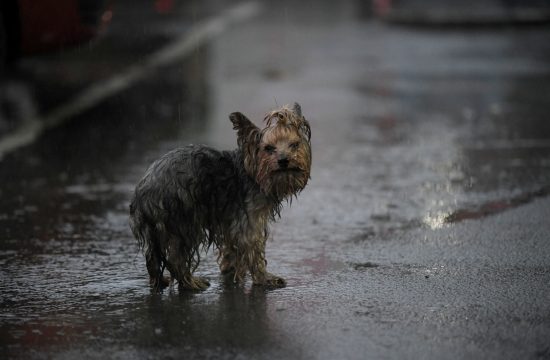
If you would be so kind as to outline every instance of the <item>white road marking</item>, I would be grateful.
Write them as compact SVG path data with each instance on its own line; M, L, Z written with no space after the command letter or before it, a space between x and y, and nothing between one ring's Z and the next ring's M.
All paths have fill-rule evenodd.
M75 96L71 101L54 109L41 118L30 119L14 132L0 139L0 158L5 154L32 143L47 129L55 127L72 120L79 114L95 106L106 99L132 86L158 68L172 63L186 56L198 47L223 32L232 24L244 21L258 14L261 10L261 4L254 2L247 2L235 6L218 16L198 24L190 31L146 58L143 62L130 66L127 70L112 77L92 85Z

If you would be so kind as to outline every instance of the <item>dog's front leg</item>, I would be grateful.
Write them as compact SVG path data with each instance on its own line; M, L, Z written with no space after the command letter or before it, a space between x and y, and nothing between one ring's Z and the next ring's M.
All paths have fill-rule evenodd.
M253 282L253 285L262 286L273 288L281 288L286 286L286 281L280 277L266 271L267 263L265 256L265 244L266 240L263 236L261 240L257 241L251 250L249 257L249 270L251 274Z

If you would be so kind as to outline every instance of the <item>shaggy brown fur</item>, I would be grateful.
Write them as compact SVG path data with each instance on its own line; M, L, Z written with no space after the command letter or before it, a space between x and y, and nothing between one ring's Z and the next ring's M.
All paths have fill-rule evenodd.
M306 185L310 177L311 159L311 132L309 124L303 116L299 105L295 103L293 107L286 106L268 113L265 118L265 128L261 129L257 127L241 113L231 113L230 118L237 133L238 149L231 151L218 151L208 147L193 145L171 151L152 164L137 186L130 207L130 225L134 234L145 253L147 267L153 287L158 290L167 284L162 275L165 268L181 286L191 289L204 289L209 285L207 280L192 276L200 262L199 251L201 247L215 246L220 252L218 260L222 273L233 273L234 280L242 282L249 271L255 285L279 287L285 286L285 280L266 271L265 245L268 235L268 225L280 215L283 201L297 195Z

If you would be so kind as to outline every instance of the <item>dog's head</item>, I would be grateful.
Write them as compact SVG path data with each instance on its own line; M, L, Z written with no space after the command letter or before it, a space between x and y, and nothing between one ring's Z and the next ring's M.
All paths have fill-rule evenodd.
M283 199L299 192L305 187L310 176L311 160L311 130L308 122L302 114L300 105L296 103L291 107L286 106L268 113L264 118L265 126L262 130L256 126L240 112L233 113L229 116L237 132L238 144L243 154L244 166L247 173L257 182L264 193L274 196L278 199Z

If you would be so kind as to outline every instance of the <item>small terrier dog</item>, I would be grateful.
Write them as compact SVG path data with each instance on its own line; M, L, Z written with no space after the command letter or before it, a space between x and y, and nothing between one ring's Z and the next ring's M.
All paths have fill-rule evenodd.
M219 250L218 263L222 274L233 274L234 281L242 282L249 271L254 284L269 287L285 287L285 279L266 272L265 245L268 235L268 224L280 216L283 200L289 200L303 190L310 178L311 158L311 131L309 123L302 114L300 105L296 103L292 107L286 106L268 113L265 117L265 128L260 129L240 112L232 113L229 117L237 134L238 148L232 151L219 151L203 145L191 145L171 151L152 164L136 187L130 206L130 227L145 255L151 285L157 291L170 284L170 280L163 277L164 268L184 289L203 290L209 286L207 279L192 276L200 262L199 249L213 246Z

